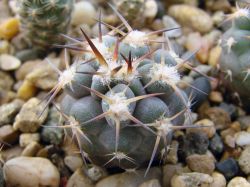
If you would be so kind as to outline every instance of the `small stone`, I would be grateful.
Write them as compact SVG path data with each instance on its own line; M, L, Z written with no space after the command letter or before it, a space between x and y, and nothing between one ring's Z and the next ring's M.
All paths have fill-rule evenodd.
M10 148L9 148L5 150L2 150L1 152L2 158L3 156L4 161L7 161L13 158L20 156L23 150L20 146L15 146Z
M220 10L216 12L212 15L212 19L215 26L220 26L223 22L225 19L225 13L222 11Z
M8 41L4 40L0 40L0 54L9 53L10 47L10 45Z
M216 133L215 134L210 140L209 146L209 150L217 157L221 156L222 152L223 154L224 146L220 136Z
M67 183L67 186L65 187L93 187L95 186L91 180L84 174L81 168L80 168L78 169L77 169L69 179Z
M235 142L236 140L234 139L236 138L230 135L226 135L224 139L224 141L225 145L226 145L231 148L235 148Z
M209 10L213 11L222 10L226 12L227 12L231 10L231 6L228 0L208 0L210 1L205 1L206 5L206 8Z
M11 71L15 70L19 68L21 64L21 61L17 58L11 55L7 54L4 54L0 55L0 68L5 71Z
M239 122L241 126L241 129L244 130L246 130L249 126L250 128L250 115L246 116L239 117L237 120L239 121Z
M195 172L210 174L214 171L215 167L215 165L213 157L206 155L202 155L195 154L188 156L186 159L187 164L190 169Z
M85 1L81 1L74 4L74 8L72 13L71 24L75 26L80 26L78 25L85 24L92 25L96 22L93 18L97 17L96 16L97 11L96 11L94 6L90 3L92 2Z
M143 14L146 18L151 19L155 18L158 12L158 6L156 1L152 0L147 0L149 1L145 1L145 11L144 9Z
M64 158L64 162L67 167L73 172L74 172L79 168L83 166L83 161L81 157L79 156L67 156Z
M236 144L240 146L250 145L250 132L242 131L235 134L236 141Z
M229 114L222 109L218 107L214 107L207 109L204 113L203 115L205 115L202 117L207 118L213 121L215 125L216 129L224 129L229 126L229 125L231 121Z
M219 103L223 102L223 97L221 93L221 92L216 91L212 91L209 95L210 102L211 101L215 103Z
M145 182L138 186L141 187L161 187L159 180L155 179L151 179L151 180Z
M13 102L0 106L0 126L13 123L14 121L14 119L16 115L19 111L21 108L23 104L23 101L19 100L14 100Z
M45 64L44 63L43 61L39 59L40 60L36 60L28 61L22 64L18 70L16 71L15 72L15 76L17 80L24 80L27 75L39 65L37 64L43 64L41 63Z
M230 179L238 174L239 170L239 167L235 159L231 158L229 158L227 159L222 161L216 164L216 168L219 172L223 174L227 180Z
M211 187L226 187L226 181L225 177L220 173L218 172L213 172L211 176L213 177L213 182L208 186Z
M180 164L174 164L176 165L171 164L167 164L163 166L163 186L165 187L169 187L171 182L171 178L175 175L181 173L185 172L184 171L184 169L182 165ZM190 172L192 171L187 171Z
M17 94L20 99L27 100L33 97L33 95L34 97L37 91L37 89L34 84L27 80L25 80L19 88L17 92Z
M249 160L250 156L250 146L249 146L245 148L241 154L238 161L239 165L241 169L244 173L249 175L250 173L250 158Z
M87 171L87 175L92 181L96 182L106 177L107 175L108 177L108 175L107 171L103 168L95 165L91 165L89 169Z
M39 142L40 140L40 134L38 133L22 133L19 138L19 143L20 147L25 147L32 142Z
M212 138L214 135L216 131L215 126L213 122L214 121L212 121L208 119L203 119L201 120L196 122L194 125L198 127L197 128L193 128L187 129L187 132L195 132L200 133L198 132L206 134L208 138Z
M137 187L143 183L144 182L152 179L156 179L160 180L161 176L162 173L160 168L150 168L150 169L146 176L144 178L145 170L138 170L134 172L126 172L119 174L112 175L105 178L99 181L96 185L96 187L118 187L116 186L123 187Z
M213 182L213 178L207 174L200 173L196 172L191 172L193 173L184 173L180 175L175 175L171 180L171 186L174 187L195 187L197 186L206 187Z
M201 34L197 32L193 33L193 32L188 35L186 40L185 42L185 46L188 50L189 51L196 51L198 48L199 50L196 55L197 59L202 63L204 64L208 61L209 53L209 47L208 40L201 35ZM197 75L197 73L194 74Z
M179 23L178 23L171 17L167 15L164 15L162 19L162 22L164 26L164 28L168 29L175 28L179 28L181 27ZM177 29L170 31L166 32L166 35L170 38L176 38L181 36L182 34L182 33L181 29Z
M178 141L173 140L171 143L169 152L168 153L166 157L165 163L172 164L176 164L178 161L178 154L177 156L179 144Z
M0 128L0 142L4 142L10 144L16 144L14 143L18 142L19 133L15 130L13 129L12 125L5 125L1 127Z
M222 52L222 48L218 45L219 46L214 47L210 50L208 60L208 64L212 67L217 67L218 63L219 65L221 53Z
M228 187L250 187L250 184L245 178L241 177L236 177L231 180L229 182L227 186Z
M36 142L32 142L26 146L23 151L21 155L24 156L31 156L29 157L35 156L42 147L41 146L41 145Z
M10 18L6 20L0 24L0 38L2 38L8 40L12 39L19 31L19 20L16 18Z
M49 90L55 87L58 82L58 75L56 71L47 63L44 62L44 61L34 66L36 67L26 75L25 80L26 80L33 84L34 86L43 90ZM60 62L60 58L49 58L50 62L54 64L57 68L58 67Z
M198 31L202 33L206 33L213 29L213 22L211 17L204 11L203 10L193 6L187 5L174 5L169 8L168 13L170 16L174 17L177 21L183 25L185 25L192 28L196 31Z
M18 129L23 132L28 133L33 133L37 131L42 123L44 122L46 118L48 113L48 109L47 108L44 110L44 106L45 108L44 104L40 103L41 102L39 99L35 98L32 98L26 102L22 107L21 110L15 119L14 126L13 124L14 129ZM43 114L41 116L41 112L43 111L43 109L44 111Z
M28 187L36 187L43 186L58 187L59 185L60 179L60 175L57 169L48 159L36 157L25 157L21 156L23 157L18 157L10 160L6 162L3 169L5 178L7 184L11 186Z
M41 137L43 141L50 144L59 145L63 141L64 133L63 129L61 128L54 128L57 126L62 125L60 122L60 113L54 108L56 107L52 107L49 111L48 117L45 123L44 122L44 127L42 128Z
M14 81L12 77L8 74L6 72L0 71L0 90L6 90L6 91L11 89L14 83Z
M184 153L183 158L184 159L188 156L194 154L205 154L207 152L209 143L208 137L203 133L202 133L190 132L192 133L188 133L184 139L183 147L180 148L180 152L183 153Z

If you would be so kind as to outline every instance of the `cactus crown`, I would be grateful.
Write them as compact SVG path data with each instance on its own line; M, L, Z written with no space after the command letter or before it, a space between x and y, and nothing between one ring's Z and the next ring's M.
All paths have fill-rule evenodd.
M146 33L132 29L126 20L111 6L128 30L128 34L110 25L112 35L102 36L101 31L98 38L90 39L81 28L85 40L84 47L74 47L79 51L84 51L85 62L76 62L70 66L66 64L66 69L63 73L56 69L59 74L59 81L55 88L50 92L47 98L47 106L61 89L65 90L66 95L61 104L60 113L72 124L64 128L70 127L84 157L88 155L88 159L97 164L103 164L108 167L117 166L127 169L142 167L149 160L147 173L156 155L163 149L167 152L169 144L169 139L173 130L194 127L190 125L183 126L186 116L190 117L190 98L188 98L184 91L179 88L178 84L181 80L179 69L184 66L194 71L194 68L189 64L188 59L180 59L172 49L168 40L163 34L164 43L161 49L149 49L148 45L154 41L150 41L150 36L160 34L167 31L167 29ZM68 37L67 38L76 43L81 43L75 39ZM72 45L65 45L66 48L72 49ZM99 24L107 24L99 20ZM180 101L178 105L173 104L178 101ZM73 128L73 124L77 124ZM119 34L123 36L118 37ZM167 106L174 106L170 108ZM174 122L176 119L178 123Z

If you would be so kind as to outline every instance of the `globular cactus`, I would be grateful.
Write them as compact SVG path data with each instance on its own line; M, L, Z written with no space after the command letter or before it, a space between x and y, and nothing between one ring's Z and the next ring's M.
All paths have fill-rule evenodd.
M249 8L240 8L237 4L237 11L229 16L228 19L232 21L232 27L223 34L221 45L222 51L220 62L220 66L222 70L225 74L225 77L232 90L240 96L241 100L246 107L250 109L250 99L249 95L250 89L250 63L249 59L250 45L250 12Z
M109 25L112 30L110 34L105 36L100 34L98 38L90 39L82 29L83 37L87 40L79 43L86 45L84 49L66 45L67 48L90 52L84 54L85 61L77 61L70 66L66 65L67 69L60 73L58 85L50 92L51 95L47 102L47 106L58 92L63 88L65 95L61 102L60 111L66 120L65 128L71 128L71 135L77 140L82 155L92 162L98 165L104 165L107 167L120 167L124 169L129 169L141 167L148 164L148 170L151 165L155 157L161 155L160 153L167 153L173 130L194 127L190 124L191 104L190 99L185 92L178 87L178 83L182 81L179 70L185 66L190 69L193 69L187 60L179 58L172 49L169 40L165 37L161 38L167 42L158 50L149 49L150 39L151 35L165 32L166 30L157 31L149 33L133 30L121 15L114 9L127 28L127 33ZM111 33L121 34L121 38L115 35L111 36Z
M26 34L29 40L33 45L33 47L39 48L42 50L46 50L46 48L51 47L52 44L56 44L60 43L59 34L66 33L70 20L73 4L73 0L23 0L19 2L19 14L21 18L21 27Z

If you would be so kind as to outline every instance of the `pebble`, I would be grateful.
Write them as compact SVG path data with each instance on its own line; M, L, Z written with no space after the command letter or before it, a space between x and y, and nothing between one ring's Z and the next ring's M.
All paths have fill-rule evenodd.
M249 175L250 173L250 158L249 160L250 156L250 146L247 146L243 151L240 156L238 160L239 165L241 169L244 173Z
M191 155L186 158L186 162L188 166L192 171L201 173L212 174L215 168L215 165L213 157L206 155L192 154L194 155Z
M2 71L0 71L0 91L1 89L6 91L10 90L13 86L14 85L14 81L12 77L7 73Z
M205 111L204 112L203 117L206 118L207 118L213 121L215 125L215 128L218 129L223 129L227 128L230 124L231 120L229 114L225 111L222 109L218 107L212 107L210 108L209 108Z
M159 181L160 180L155 179L151 179L151 180L145 182L138 186L139 187L161 187L161 185Z
M26 146L21 154L23 156L27 156L31 157L35 156L42 147L41 146L41 145L36 142L32 142Z
M150 20L154 19L156 16L159 10L158 11L158 6L156 1L154 0L147 0L149 1L145 1L145 10L143 12L143 16L149 19Z
M36 187L43 186L58 187L59 185L60 179L60 175L57 169L48 159L36 157L17 157L6 162L3 169L5 178L7 184L11 186L28 187Z
M213 177L213 182L208 186L211 187L226 187L226 183L227 183L225 178L221 173L217 172L213 172L211 176Z
M221 53L222 53L222 49L219 45L214 47L210 50L208 60L208 64L212 67L216 68L217 66L218 65L219 65Z
M7 54L4 54L0 55L0 68L5 71L11 71L15 70L19 68L21 64L21 61L17 58L14 56Z
M236 177L232 179L231 179L228 184L227 187L250 187L250 184L245 178L241 177Z
M96 187L118 187L116 186L123 187L137 187L143 183L144 182L152 179L156 179L160 180L161 178L162 173L160 168L150 168L150 169L146 176L144 178L145 170L140 170L134 171L137 173L131 172L126 172L119 174L112 175L105 178L99 181L96 185Z
M55 128L55 126L63 125L62 124L60 120L60 113L54 108L56 107L52 107L49 111L48 117L45 123L44 122L44 127L42 128L41 135L42 140L47 143L57 145L61 144L63 140L64 135L64 131L63 128Z
M171 17L167 15L164 15L162 19L162 21L164 28L170 29L173 28L179 28L181 27L179 23L178 23ZM181 29L178 29L174 30L166 32L166 35L170 38L176 38L181 36L182 34L182 33Z
M20 146L16 145L16 146L11 147L5 150L2 150L1 153L2 158L3 156L4 161L7 161L13 158L20 156L23 150Z
M163 180L163 186L165 187L169 187L171 183L171 178L176 174L182 173L185 172L183 167L180 163L178 164L167 164L163 166L163 177L162 182ZM188 169L189 171L187 172L190 172L190 170Z
M48 108L45 109L42 115L41 114L45 106L44 107L44 103L39 103L41 102L39 99L35 98L31 98L22 106L21 110L15 119L14 126L13 124L14 129L18 129L22 132L27 133L32 133L36 132L39 128L42 123L43 125L43 123L47 117L48 112Z
M78 169L77 169L69 179L67 183L66 187L93 187L95 186L91 180L84 174L82 169L80 168Z
M207 9L213 11L222 10L226 12L227 12L231 10L231 6L228 0L208 0L210 1L205 1L206 3L206 7Z
M86 175L87 173L87 175L91 180L95 182L99 181L99 180L104 178L108 176L108 174L106 170L102 167L100 167L96 165L91 165L89 169L88 168Z
M43 64L44 66L44 62L42 60L38 59L37 60L33 60L24 62L20 67L19 69L15 71L15 76L17 80L24 80L26 76L40 64Z
M183 147L180 147L180 153L182 153L185 155L182 155L184 159L188 156L194 154L205 154L207 152L209 143L208 137L203 133L202 133L190 132L192 133L188 133L184 139Z
M201 33L206 33L213 29L213 21L211 17L204 11L196 7L188 5L174 5L169 8L168 13L170 16L174 17L177 21L183 25L184 25L188 26Z
M212 16L212 19L215 26L220 26L223 22L225 19L225 13L223 11L219 10L220 11L216 11Z
M208 186L213 182L213 178L210 175L196 172L191 172L193 173L181 173L183 174L173 176L173 178L171 180L171 186L174 187L194 187L199 186L204 187Z
M246 130L249 126L250 128L250 115L246 116L239 117L237 120L239 121L239 122L241 126L241 129L244 130Z
M12 39L19 31L19 22L18 18L10 18L8 19L7 19L3 22L0 24L0 38L2 38L8 40Z
M222 92L216 91L212 91L209 95L209 100L215 103L222 103L223 101L223 97L221 93Z
M19 100L14 100L13 102L5 104L1 106L0 107L0 126L7 125L5 124L10 124L14 122L14 119L16 115L19 111L21 108L23 104L23 101Z
M27 80L25 80L21 85L18 90L17 93L18 98L25 100L27 100L35 96L35 95L37 91L37 89L34 84Z
M0 40L0 54L10 53L9 52L10 48L10 44L9 43L7 40Z
M201 120L200 120L196 122L195 123L194 125L198 127L202 127L200 128L193 128L187 129L187 132L195 132L200 133L198 132L206 134L208 138L212 138L214 135L216 131L215 126L213 122L214 121L212 121L208 119L203 119Z
M176 164L178 161L178 154L177 156L179 145L178 141L173 140L171 143L169 152L168 153L165 160L165 163L172 164Z
M71 20L71 24L75 26L80 26L78 25L85 24L92 25L96 23L96 21L92 18L96 18L97 11L96 11L94 6L93 6L91 2L85 1L80 1L74 4L74 8L71 16L72 16Z
M236 141L236 144L240 146L250 145L250 132L242 131L235 134Z
M227 180L232 178L237 175L239 171L239 167L235 159L231 158L229 158L227 159L222 161L218 163L216 163L216 168L219 172L223 174Z
M202 64L200 65L199 65L195 67L196 71L198 71L204 74L208 74L211 69L211 67L207 65ZM189 74L189 76L193 77L194 78L200 77L200 74L192 70Z
M12 126L13 125L5 125L1 127L0 128L0 142L4 142L10 144L16 144L14 143L18 142L19 135L18 131L14 130Z
M38 133L22 133L19 138L19 143L20 147L25 147L32 142L39 142L40 140L40 134Z
M64 158L64 162L67 167L73 172L74 172L79 168L83 166L83 161L81 157L79 156L67 156Z

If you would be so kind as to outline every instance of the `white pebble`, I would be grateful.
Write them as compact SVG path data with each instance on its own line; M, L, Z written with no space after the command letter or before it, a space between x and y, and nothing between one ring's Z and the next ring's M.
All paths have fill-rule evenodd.
M57 169L48 159L37 157L18 157L10 160L6 162L3 168L4 176L6 182L9 186L30 187L38 187L43 186L58 187L60 182L60 175Z

